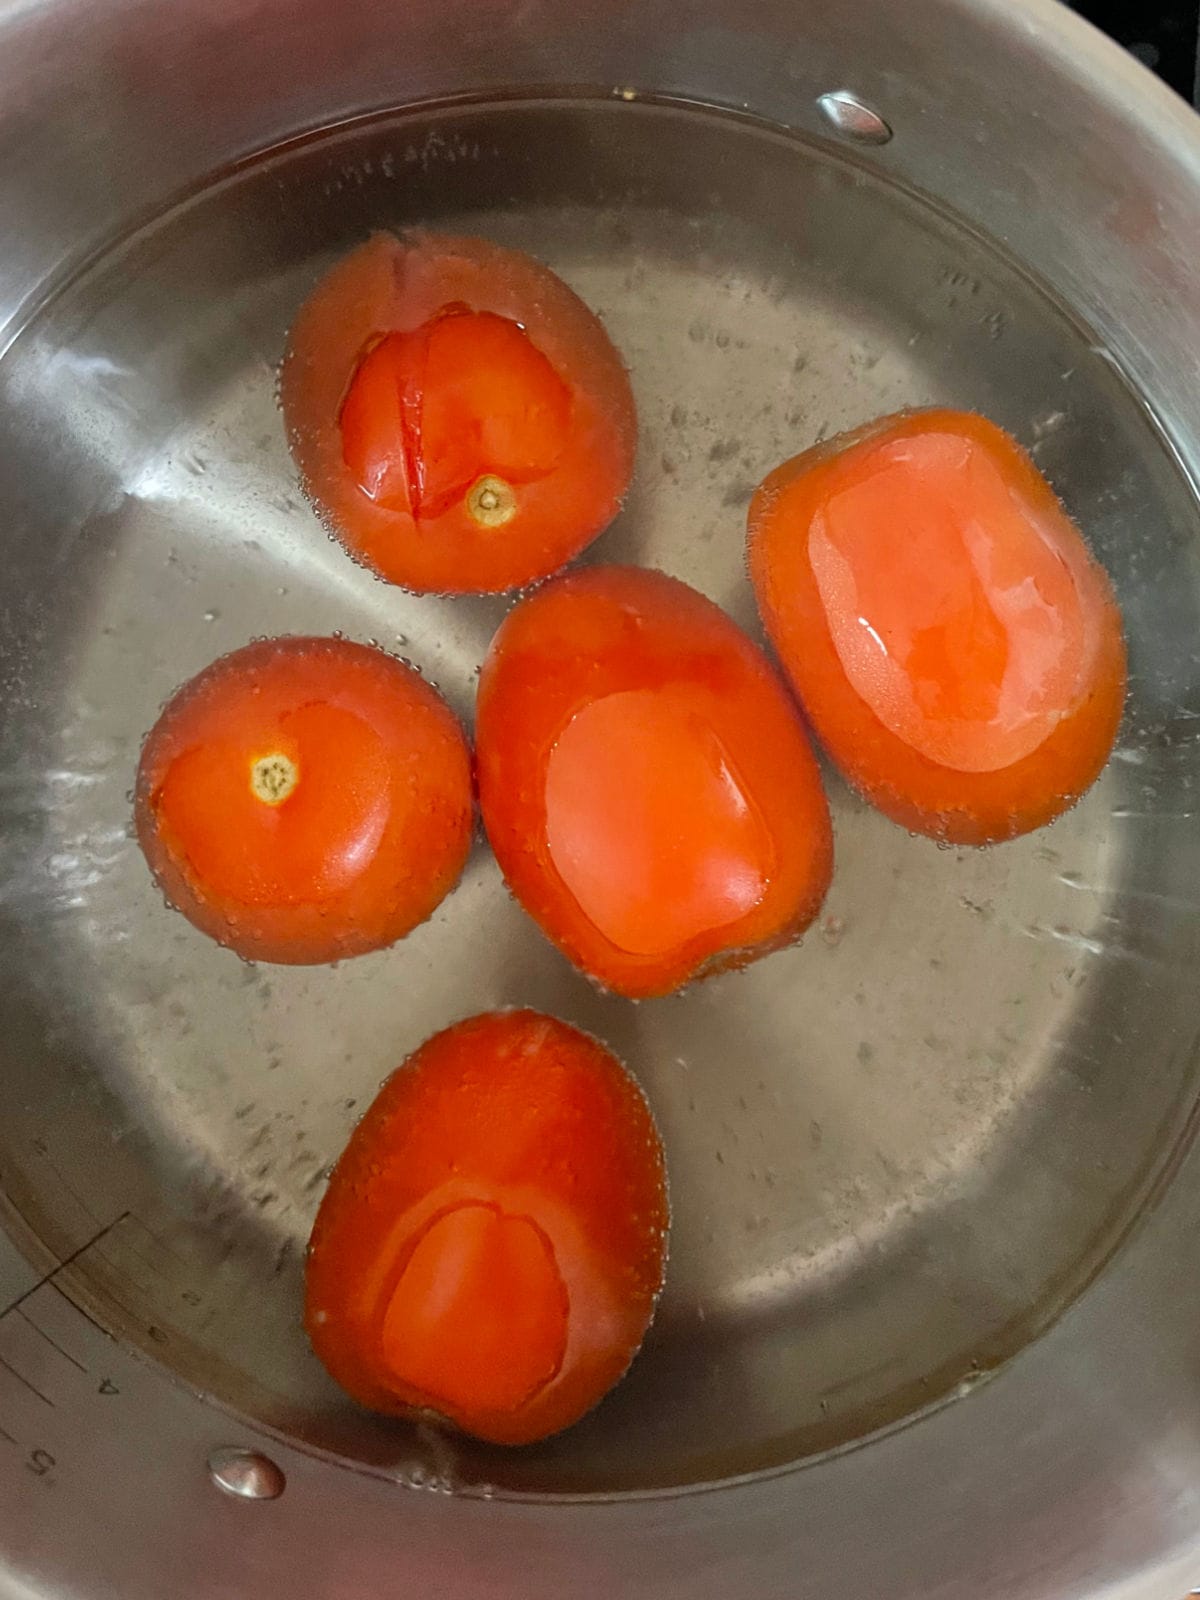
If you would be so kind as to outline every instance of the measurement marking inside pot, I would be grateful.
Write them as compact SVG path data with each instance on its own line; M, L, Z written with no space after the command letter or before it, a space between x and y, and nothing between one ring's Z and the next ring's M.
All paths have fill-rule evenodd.
M51 1409L56 1409L55 1403L26 1376L6 1359L0 1355L0 1365L22 1384L27 1389Z
M73 1355L62 1346L43 1328L28 1315L19 1305L13 1308L18 1316L64 1359L82 1373L87 1374L89 1369Z
M22 1306L43 1287L50 1283L129 1217L130 1213L126 1211L100 1229L83 1244L73 1251L53 1268L0 1312L0 1321Z

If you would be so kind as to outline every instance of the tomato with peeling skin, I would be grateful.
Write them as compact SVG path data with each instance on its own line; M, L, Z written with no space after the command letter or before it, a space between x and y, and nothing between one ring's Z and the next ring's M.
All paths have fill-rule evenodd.
M1126 677L1123 631L1109 581L1033 462L1007 434L981 417L944 409L889 416L802 454L770 474L753 497L749 515L750 569L763 622L818 737L847 778L878 808L906 827L955 844L990 844L1031 831L1063 812L1088 789L1108 759L1122 712Z
M615 992L636 998L666 993L695 977L737 966L793 941L814 918L830 881L832 831L817 765L790 697L759 650L718 607L685 585L654 570L599 566L559 578L514 609L500 626L482 670L477 705L477 753L481 808L490 841L512 891L552 940L584 971Z
M248 959L295 964L325 963L391 944L427 918L454 885L465 863L474 826L470 755L463 733L449 707L416 673L379 649L336 638L288 637L254 643L217 660L175 694L144 743L136 785L135 818L139 842L166 898L199 928Z
M496 592L525 585L557 570L600 534L616 515L632 474L636 429L632 392L622 361L597 318L555 274L528 256L479 239L413 233L400 237L378 234L334 267L303 306L291 331L282 371L281 397L289 441L310 498L352 555L389 581L420 592Z
M506 1446L533 1442L570 1426L594 1406L623 1375L644 1338L664 1276L668 1213L662 1146L643 1094L619 1062L598 1041L548 1016L527 1010L480 1015L433 1036L386 1082L337 1163L313 1229L307 1265L305 1322L314 1350L335 1380L362 1405L387 1414L434 1413L464 1432Z

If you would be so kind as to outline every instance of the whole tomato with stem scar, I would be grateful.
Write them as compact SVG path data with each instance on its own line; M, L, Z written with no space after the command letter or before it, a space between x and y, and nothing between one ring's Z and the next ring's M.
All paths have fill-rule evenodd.
M306 491L328 525L353 556L385 579L416 592L504 592L555 572L599 535L616 515L632 475L636 434L634 403L626 369L598 319L559 277L529 256L479 239L417 233L376 235L331 269L304 304L291 329L281 375L281 398L288 438Z
M372 1410L401 1415L432 1413L465 1433L506 1446L530 1443L562 1430L592 1409L623 1375L643 1340L663 1281L669 1216L662 1147L645 1097L621 1064L593 1038L548 1016L522 1010L486 1014L460 1022L429 1039L390 1077L358 1126L334 1170L313 1229L307 1262L305 1322L313 1347L332 1377L355 1399Z
M719 608L687 585L654 570L597 566L557 578L512 610L496 634L482 669L477 702L477 760L482 815L494 852L517 899L572 961L604 986L630 997L661 995L697 977L743 964L795 940L817 914L832 871L832 832L818 768L793 702L764 656Z
M381 650L340 638L285 637L252 643L217 660L172 696L144 743L135 788L135 824L144 855L166 898L200 929L248 959L295 964L324 963L389 945L426 919L459 879L470 846L474 820L470 753L461 729L449 707L418 674Z
M750 569L764 626L822 744L851 783L895 822L949 843L980 845L1009 839L1041 826L1071 806L1092 784L1108 758L1122 714L1127 663L1120 618L1108 579L1034 463L1010 436L981 416L929 409L887 417L803 453L769 474L752 499L748 523Z

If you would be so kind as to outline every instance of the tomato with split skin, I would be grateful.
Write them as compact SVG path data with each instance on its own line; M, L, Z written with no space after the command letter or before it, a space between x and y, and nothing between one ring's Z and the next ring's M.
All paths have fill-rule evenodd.
M558 578L512 610L496 634L482 670L477 705L477 754L481 809L492 848L517 899L572 961L604 986L632 998L664 994L697 977L745 963L795 940L818 912L832 873L832 828L817 766L792 700L759 650L717 606L687 586L657 571L598 566Z
M616 1059L593 1038L548 1016L524 1010L484 1014L459 1023L430 1038L386 1081L335 1167L313 1229L307 1262L305 1322L314 1350L335 1380L362 1405L385 1414L432 1413L464 1432L498 1444L520 1445L557 1433L590 1411L624 1374L644 1338L663 1281L669 1216L661 1142L642 1091Z
M412 670L380 649L337 638L285 637L253 643L214 662L171 698L143 746L135 793L135 824L144 855L167 899L200 929L248 959L291 964L324 963L389 945L426 919L459 879L469 849L474 821L470 754L458 721L439 695Z
M636 423L629 376L600 322L562 280L531 257L479 239L413 233L376 235L333 268L318 284L291 328L281 376L281 398L289 441L308 495L350 553L387 580L417 592L496 592L526 585L562 567L605 529L619 509L633 469Z
M750 569L764 626L822 744L851 783L895 822L950 843L984 845L1025 834L1064 812L1090 787L1109 757L1125 702L1126 662L1121 622L1109 581L1031 459L997 426L974 414L930 409L887 417L803 453L770 474L753 497L748 524Z

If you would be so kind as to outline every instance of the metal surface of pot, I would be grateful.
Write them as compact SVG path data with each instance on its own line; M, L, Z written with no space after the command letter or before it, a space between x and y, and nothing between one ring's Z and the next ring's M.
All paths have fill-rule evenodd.
M375 0L21 0L0 9L0 525L5 550L0 888L6 979L0 999L0 1598L387 1596L420 1590L452 1600L820 1598L885 1591L899 1600L1173 1600L1200 1579L1200 1342L1186 1286L1200 1265L1200 1159L1191 1146L1198 1071L1200 547L1197 535L1200 123L1147 73L1070 15L1044 0L745 0L453 0L398 9ZM940 851L895 829L832 783L839 869L823 921L799 948L671 999L634 1007L591 989L521 918L482 847L443 910L396 949L330 970L250 968L207 942L156 899L127 827L137 745L167 693L212 657L259 633L344 630L409 655L469 718L475 672L505 601L418 599L371 581L327 541L296 489L273 397L287 320L323 265L373 227L421 221L480 231L545 257L600 311L631 366L642 421L638 478L628 506L594 555L665 566L754 626L740 544L748 491L770 465L816 437L908 403L940 401L984 410L1029 445L1113 574L1129 628L1132 693L1114 761L1090 797L1051 830L987 853ZM297 1326L302 1249L325 1173L377 1083L424 1035L469 1010L538 1004L608 1039L644 1082L668 1142L675 1216L669 1290L629 1380L578 1430L509 1455L364 1417L321 1374Z

